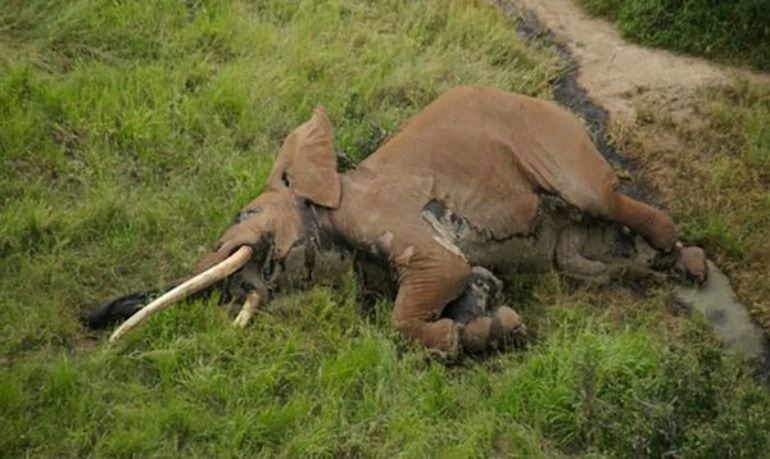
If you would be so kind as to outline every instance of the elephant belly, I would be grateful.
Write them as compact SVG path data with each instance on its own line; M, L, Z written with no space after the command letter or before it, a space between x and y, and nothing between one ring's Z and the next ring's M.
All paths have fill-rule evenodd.
M518 234L501 239L495 238L490 230L471 226L465 218L454 213L440 202L435 200L430 201L423 210L423 218L434 230L438 241L461 252L472 266L483 266L502 274L513 271L529 271L542 272L551 269L554 265L555 249L561 230L573 221L561 203L554 205L553 198L548 197L540 205L537 216L533 222L531 231L526 234Z
M536 236L513 236L503 240L485 239L478 237L470 237L462 238L457 241L457 246L465 255L471 266L482 266L501 274L519 271L542 272L553 268L554 250L556 236L555 232L547 231Z

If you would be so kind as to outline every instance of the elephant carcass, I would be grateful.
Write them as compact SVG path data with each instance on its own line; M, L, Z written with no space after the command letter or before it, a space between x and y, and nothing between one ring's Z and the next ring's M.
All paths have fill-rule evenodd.
M578 276L599 279L608 272L606 260L588 245L590 232L616 232L623 226L645 241L631 244L633 256L620 257L647 270L652 259L670 257L672 263L657 265L666 269L677 264L698 280L705 278L705 258L698 248L683 248L677 242L675 226L667 214L617 191L618 178L591 142L582 124L573 115L551 103L484 87L462 87L448 91L406 123L398 133L356 168L343 174L337 173L331 123L322 108L317 108L311 119L291 133L282 146L263 193L247 206L193 273L200 273L218 265L242 247L250 247L253 255L244 270L229 279L246 288L227 289L241 298L258 291L263 297L282 284L288 289L314 283L318 260L324 260L332 278L339 275L338 265L356 261L385 268L395 288L394 326L408 339L447 355L456 355L461 348L479 350L497 345L505 336L521 331L521 321L511 307L491 303L482 308L473 306L498 284L493 274L522 268L543 269L552 265ZM93 317L109 317L110 303Z

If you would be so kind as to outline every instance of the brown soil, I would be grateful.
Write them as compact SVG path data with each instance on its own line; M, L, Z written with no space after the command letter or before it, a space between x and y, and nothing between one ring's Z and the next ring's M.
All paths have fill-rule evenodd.
M697 58L679 55L664 50L648 48L626 42L615 27L607 21L590 16L571 0L510 0L519 11L531 11L548 30L567 48L579 69L577 77L579 83L597 103L607 110L615 122L633 122L640 104L673 102L672 110L681 111L680 116L688 114L687 104L682 102L691 98L699 88L727 83L742 78L758 82L770 83L770 76L742 69L728 67Z

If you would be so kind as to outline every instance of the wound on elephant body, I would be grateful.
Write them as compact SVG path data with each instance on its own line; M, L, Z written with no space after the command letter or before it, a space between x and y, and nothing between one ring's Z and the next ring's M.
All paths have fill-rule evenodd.
M632 270L643 275L664 276L678 266L698 281L705 279L705 257L700 249L680 247L673 221L661 211L619 192L617 175L597 151L579 119L552 103L487 87L466 86L449 90L404 124L399 132L353 170L337 173L332 124L322 108L287 137L277 157L263 193L246 205L212 250L192 272L216 277L229 299L246 303L251 310L257 297L267 300L280 292L320 283L338 284L343 274L354 267L364 291L395 291L393 324L406 338L450 358L462 351L476 352L498 348L526 330L513 308L499 303L500 281L495 276L522 269L541 271L557 268L568 276L606 283L614 273ZM139 309L145 296L127 296L106 303L91 315L91 326L104 326ZM235 256L248 255L234 274L208 274Z

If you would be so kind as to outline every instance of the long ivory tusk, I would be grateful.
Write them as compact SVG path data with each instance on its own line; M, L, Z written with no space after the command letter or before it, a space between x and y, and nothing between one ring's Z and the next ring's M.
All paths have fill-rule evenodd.
M185 298L225 278L246 264L253 254L253 248L248 246L242 246L229 257L218 264L178 285L138 311L113 332L109 339L110 344L116 342L132 329L152 315Z
M260 295L256 290L250 292L246 297L246 299L239 313L233 322L233 326L240 328L244 328L249 322L256 311L260 300Z

